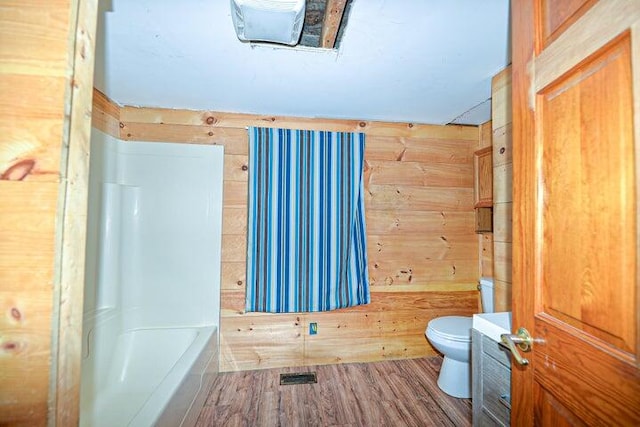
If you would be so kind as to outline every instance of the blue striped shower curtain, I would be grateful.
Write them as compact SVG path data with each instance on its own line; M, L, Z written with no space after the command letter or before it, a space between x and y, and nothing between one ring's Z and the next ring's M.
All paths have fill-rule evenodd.
M259 128L249 128L249 177L246 304L246 311L265 312L304 312L329 310L370 303L367 266L363 176L364 134Z

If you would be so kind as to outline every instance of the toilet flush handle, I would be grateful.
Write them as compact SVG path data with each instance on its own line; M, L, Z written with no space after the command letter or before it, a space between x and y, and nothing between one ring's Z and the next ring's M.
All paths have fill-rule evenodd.
M532 349L534 341L540 341L534 339L525 328L522 327L518 329L517 334L502 334L500 345L508 349L512 354L516 361L520 365L529 365L529 360L521 356L518 348L524 352L528 352Z

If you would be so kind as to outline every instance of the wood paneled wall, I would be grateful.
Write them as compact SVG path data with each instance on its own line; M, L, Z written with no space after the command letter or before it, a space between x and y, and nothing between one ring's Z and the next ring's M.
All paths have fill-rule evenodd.
M106 102L103 114L94 107L94 125L123 140L162 141L225 145L222 269L221 371L421 357L436 354L423 335L428 321L435 317L454 314L467 315L478 311L478 241L474 231L472 156L478 144L479 132L477 127L443 126L339 120L305 119L127 107L115 108ZM245 313L246 224L248 162L247 126L252 125L366 132L365 177L369 264L372 298L369 305L323 313L278 314ZM318 335L309 335L309 322L318 323ZM95 99L104 102L98 93Z
M80 357L84 246L84 228L83 216L86 206L83 178L86 172L90 126L89 115L93 82L93 46L98 0L3 1L0 14L0 174L0 307L0 320L0 425L77 425Z
M494 168L493 181L494 185L493 192L493 237L494 261L493 265L494 281L494 295L495 311L511 311L512 257L512 179L513 172L512 163L512 135L511 68L510 66L492 78L492 117L493 139L493 162Z

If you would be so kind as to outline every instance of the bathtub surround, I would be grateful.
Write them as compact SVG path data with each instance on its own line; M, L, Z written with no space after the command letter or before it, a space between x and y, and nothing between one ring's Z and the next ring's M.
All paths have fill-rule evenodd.
M249 132L249 175L246 312L290 313L326 311L370 303L366 246L363 174L365 135L360 133L313 131L250 127Z
M125 142L95 129L92 135L87 248L87 268L84 312L80 426L106 426L193 425L209 387L218 369L218 346L223 147Z
M437 354L424 338L424 324L432 318L449 315L469 315L478 312L478 242L474 228L472 155L478 144L478 128L473 126L440 126L419 124L261 116L245 114L129 107L115 105L95 91L94 125L106 128L120 139L224 145L225 151L221 301L221 371L368 361L422 357ZM245 313L247 195L248 189L248 126L357 132L366 133L365 170L364 179L371 304L322 313L280 314ZM317 322L318 334L309 336L309 323Z

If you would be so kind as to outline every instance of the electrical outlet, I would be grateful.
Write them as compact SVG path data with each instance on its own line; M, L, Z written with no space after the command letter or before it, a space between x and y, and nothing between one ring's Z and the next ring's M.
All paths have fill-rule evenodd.
M317 327L317 323L315 322L313 322L309 324L309 334L312 335L316 335L318 331Z

